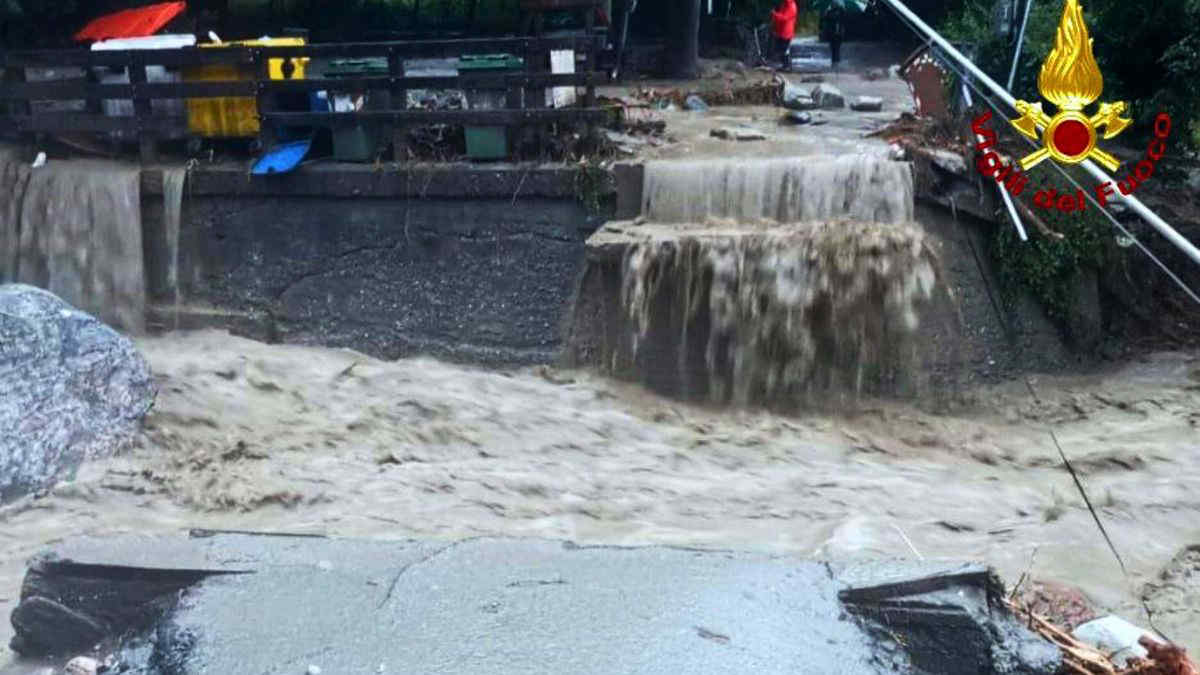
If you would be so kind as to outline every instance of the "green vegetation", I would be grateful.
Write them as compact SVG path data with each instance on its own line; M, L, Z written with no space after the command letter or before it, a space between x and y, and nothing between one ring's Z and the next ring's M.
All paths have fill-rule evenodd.
M1168 154L1154 175L1159 184L1176 181L1183 175L1177 163L1182 150L1200 150L1200 26L1200 0L1137 3L1126 0L1081 0L1105 85L1101 101L1128 101L1135 125L1116 140L1107 141L1143 149L1155 114L1166 110L1174 120ZM1056 210L1031 207L1049 228L1065 236L1061 239L1045 234L1026 220L1029 242L1021 242L1007 220L995 228L989 251L998 268L1004 301L1011 305L1020 289L1027 289L1060 326L1067 326L1076 297L1078 275L1084 270L1122 264L1127 250L1117 246L1111 223L1089 203L1086 212L1062 213ZM1007 80L1015 39L997 35L992 14L996 0L960 0L940 28L949 39L975 45L978 64L1001 83ZM1034 0L1012 94L1020 99L1041 100L1036 81L1043 61L1050 52L1063 9L1063 0ZM1050 188L1072 195L1075 191L1051 166L1044 165L1030 172L1030 190ZM1027 204L1032 204L1032 193L1020 197ZM1086 189L1095 183L1090 178L1081 180Z
M1132 114L1141 131L1126 132L1121 140L1128 142L1143 138L1154 115L1164 110L1171 115L1177 129L1191 131L1187 140L1195 149L1200 146L1200 0L1176 0L1156 2L1130 2L1126 0L1081 0L1094 45L1094 52L1104 77L1103 101L1125 100L1132 104ZM1006 82L1014 45L1012 39L996 35L992 18L996 0L960 0L960 6L942 24L941 29L949 39L970 43L977 46L980 66L1001 83ZM1038 100L1037 77L1043 60L1052 48L1063 7L1063 0L1034 0L1013 92L1019 99Z
M1027 242L1020 241L1014 229L1005 221L994 229L990 250L993 260L997 263L1002 299L1011 309L1020 288L1027 289L1042 306L1050 317L1061 325L1068 321L1075 298L1076 280L1082 269L1099 269L1110 256L1119 255L1121 250L1109 244L1114 241L1112 225L1090 204L1085 212L1062 213L1057 210L1034 207L1037 214L1050 229L1062 235L1062 239L1045 234L1026 220ZM1055 172L1040 167L1030 172L1031 187L1057 190L1061 194L1075 194L1075 189Z
M611 194L614 188L612 174L608 167L598 160L586 158L579 162L574 179L575 196L588 212L594 214L601 212L603 199L606 195Z

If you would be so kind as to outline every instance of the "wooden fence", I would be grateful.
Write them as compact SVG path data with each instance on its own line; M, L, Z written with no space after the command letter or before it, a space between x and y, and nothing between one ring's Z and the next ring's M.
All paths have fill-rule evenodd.
M517 38L321 44L282 47L252 46L115 51L71 50L0 52L4 76L0 86L0 123L30 134L73 132L126 132L139 140L144 161L153 159L160 138L189 134L187 116L155 114L151 100L255 97L263 148L273 143L272 131L282 126L334 127L372 122L401 133L407 127L436 123L510 127L570 121L594 124L608 119L613 111L595 106L596 60L603 38L595 36L557 38ZM387 58L388 75L326 79L271 79L270 64L273 59L337 59ZM384 93L385 107L351 112L282 111L276 102L278 94L330 90ZM449 76L415 76L404 73L407 61L500 53L524 58L522 71L476 73L464 72ZM491 89L507 91L506 106L500 109L434 110L409 109L407 91L414 89L447 90ZM178 69L215 65L236 66L247 74L241 79L224 81L147 82L146 65ZM27 69L80 67L87 73L98 67L127 68L129 84L102 84L84 79L32 82L27 76ZM580 106L547 109L543 91L560 85L585 89ZM583 58L573 74L549 73L549 51L570 49ZM34 111L34 101L87 101L83 112ZM125 116L104 115L102 100L132 100L134 114Z

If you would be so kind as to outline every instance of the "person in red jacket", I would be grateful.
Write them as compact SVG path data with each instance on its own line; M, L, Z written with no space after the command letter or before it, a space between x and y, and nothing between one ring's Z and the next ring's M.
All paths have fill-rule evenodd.
M791 65L790 54L790 45L795 33L795 24L798 12L796 0L781 0L778 6L771 14L772 32L775 38L775 44L776 52L781 59L783 70L789 70Z

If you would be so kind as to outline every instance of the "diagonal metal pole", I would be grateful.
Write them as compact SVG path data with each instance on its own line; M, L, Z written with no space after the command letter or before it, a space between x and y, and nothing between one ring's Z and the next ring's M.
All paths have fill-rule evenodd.
M952 58L974 76L1012 109L1016 112L1016 101L1014 97L928 25L899 0L882 0L921 31L925 37L937 44ZM1116 189L1112 197L1124 202L1148 224L1179 249L1195 263L1200 266L1200 249L1174 229L1164 220L1133 195L1125 195ZM1113 178L1090 160L1086 160L1080 165L1099 181L1111 182Z
M1034 0L1026 0L1025 9L1012 61L1006 89L1011 92L1013 88L1017 69L1023 44L1026 28L1030 13Z
M1004 184L998 182L997 187L1008 213L1021 241L1028 241L1027 233L1023 226L1023 223L1015 208L1012 198ZM964 81L961 86L964 100L968 108L973 107L973 99L967 84ZM976 140L982 143L984 140L983 136L976 134Z

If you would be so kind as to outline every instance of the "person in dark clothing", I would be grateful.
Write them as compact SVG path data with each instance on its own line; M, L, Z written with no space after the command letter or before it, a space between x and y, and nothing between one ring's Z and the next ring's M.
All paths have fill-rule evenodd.
M771 16L772 33L774 37L775 54L781 61L781 65L784 70L790 69L791 62L790 57L790 46L795 34L795 24L798 12L796 0L781 0L777 8L772 11Z
M822 18L822 31L824 39L829 43L831 52L831 66L836 67L840 61L840 52L845 33L844 20L844 11L840 6L834 5L827 10Z

